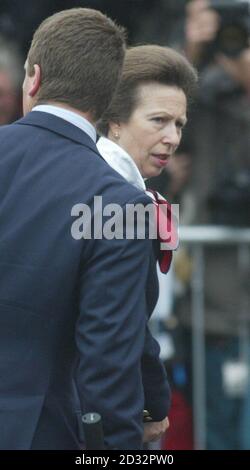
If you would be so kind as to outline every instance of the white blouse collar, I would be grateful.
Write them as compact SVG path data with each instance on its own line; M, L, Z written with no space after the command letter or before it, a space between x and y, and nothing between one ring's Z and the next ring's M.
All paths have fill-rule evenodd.
M140 173L139 170L134 161L126 151L114 142L107 138L101 137L97 143L97 147L99 151L102 156L111 167L120 174L130 183L142 190L145 191L146 187L143 178Z

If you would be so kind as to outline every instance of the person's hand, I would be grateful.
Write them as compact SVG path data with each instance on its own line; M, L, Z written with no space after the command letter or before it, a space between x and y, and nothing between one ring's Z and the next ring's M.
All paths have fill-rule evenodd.
M233 58L227 56L223 54L217 54L216 58L218 62L224 69L233 79L244 87L246 91L250 94L250 46L241 52L237 57Z
M169 427L169 423L168 416L161 421L159 422L155 422L153 421L144 423L144 429L143 442L145 443L159 440L164 434Z
M189 60L195 63L198 63L203 51L204 45L214 40L219 27L220 18L216 12L209 7L209 2L206 0L194 0L187 4L187 15L185 25L186 47L186 52Z

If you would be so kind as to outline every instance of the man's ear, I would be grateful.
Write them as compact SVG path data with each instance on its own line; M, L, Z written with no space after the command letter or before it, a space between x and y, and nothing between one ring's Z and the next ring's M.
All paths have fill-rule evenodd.
M28 94L29 96L33 98L37 93L40 87L41 83L41 69L39 65L35 63L34 68L34 73L30 79L30 88Z

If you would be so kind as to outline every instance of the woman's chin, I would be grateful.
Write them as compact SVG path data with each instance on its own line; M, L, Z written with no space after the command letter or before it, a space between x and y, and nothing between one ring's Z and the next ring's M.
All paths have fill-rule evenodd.
M154 168L149 171L144 173L143 178L147 179L159 176L162 173L163 169L164 168Z

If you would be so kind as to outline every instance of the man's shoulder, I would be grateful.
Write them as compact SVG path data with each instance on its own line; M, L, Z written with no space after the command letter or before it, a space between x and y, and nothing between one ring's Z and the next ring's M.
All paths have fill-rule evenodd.
M101 156L87 149L85 153L83 148L80 160L76 154L73 159L74 163L69 167L69 173L74 174L75 187L78 186L80 193L83 188L98 195L102 195L106 204L113 202L121 205L121 206L129 202L136 201L146 205L152 201L143 190L139 189L131 184L111 167L107 163Z
M16 125L17 121L14 122L6 125L0 126L0 153L4 152L5 153L9 151L13 152L13 146L18 151L23 144L24 144L24 140L26 140L24 137L24 133L21 131L20 126Z
M102 194L108 202L114 202L122 205L130 201L136 201L145 204L150 203L150 198L141 190L134 186L112 168L108 164L101 156L94 143L89 146L70 139L65 136L54 133L42 128L29 125L19 125L20 120L8 125L0 127L0 147L3 142L5 153L15 147L15 152L21 155L33 153L36 157L33 161L34 165L38 165L41 155L43 159L45 169L47 160L51 164L47 166L47 171L56 174L55 185L58 189L61 187L62 191L66 191L71 187L72 193L94 195ZM18 147L15 146L18 140Z
M4 135L14 131L16 128L17 130L16 122L8 124L7 124L0 126L0 136L4 136Z

